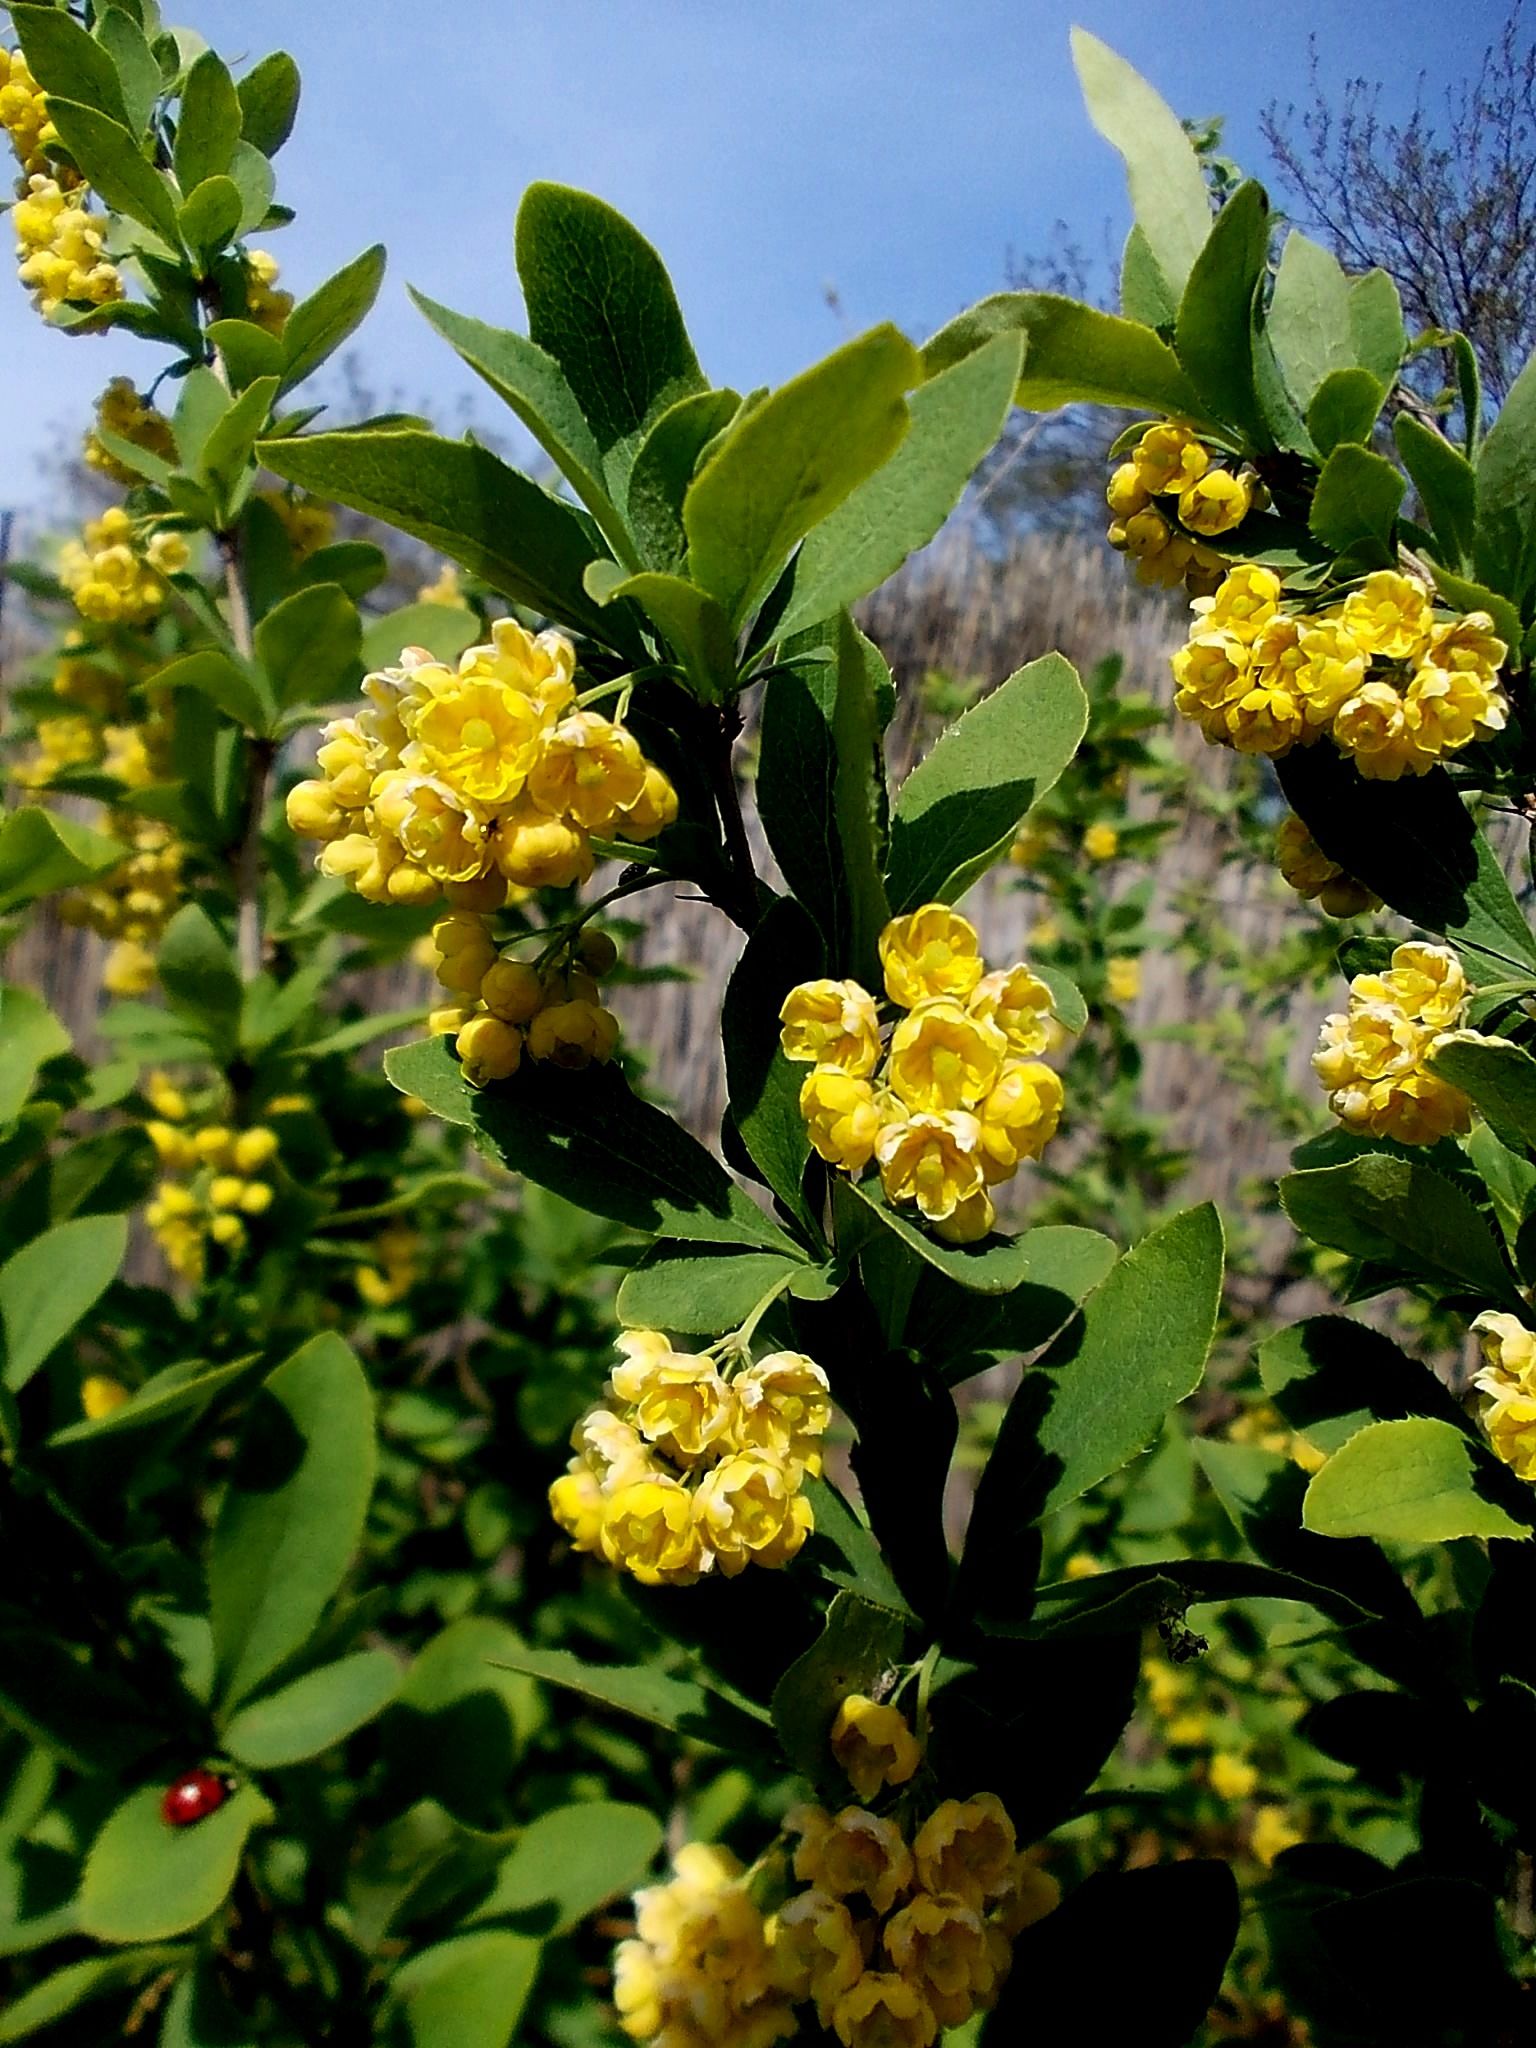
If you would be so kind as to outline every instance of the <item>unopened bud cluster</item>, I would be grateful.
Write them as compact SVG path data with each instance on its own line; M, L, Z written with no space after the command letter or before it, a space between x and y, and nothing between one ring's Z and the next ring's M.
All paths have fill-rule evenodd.
M138 474L107 446L101 437L104 433L173 464L176 458L176 446L170 421L139 392L128 377L113 377L97 401L95 425L84 437L83 452L86 465L124 487L139 482Z
M1351 980L1348 1010L1326 1018L1312 1064L1328 1094L1330 1108L1349 1129L1410 1145L1432 1143L1470 1128L1472 1106L1466 1095L1433 1072L1429 1063L1436 1049L1460 1031L1471 996L1460 961L1445 947L1409 942L1394 949L1386 972L1359 974Z
M1341 920L1380 908L1383 900L1332 860L1320 849L1303 819L1291 812L1282 821L1276 836L1276 862L1284 882L1305 900L1316 900L1326 913Z
M648 842L676 817L676 793L624 726L577 705L573 644L557 631L532 635L513 619L496 623L491 643L469 648L454 668L416 647L403 651L400 666L365 678L369 709L326 726L318 758L321 777L298 784L288 797L288 820L298 835L324 841L317 865L373 902L431 903L446 894L455 907L489 911L506 903L509 889L559 888L583 883L593 871L592 834Z
M249 1222L268 1213L276 1193L270 1177L280 1149L276 1132L261 1124L240 1131L218 1122L194 1126L183 1094L158 1074L145 1088L156 1115L145 1126L164 1173L146 1210L146 1219L173 1272L197 1284L204 1275L210 1242L232 1259L246 1249Z
M1056 1130L1063 1102L1062 1081L1038 1056L1053 1042L1051 991L1024 963L988 973L974 926L947 906L935 902L889 922L878 941L886 994L896 1020L887 1033L876 998L855 981L817 980L793 988L781 1008L781 1042L787 1058L813 1066L800 1091L800 1108L816 1153L830 1164L856 1178L874 1161L885 1197L894 1206L912 1205L947 1240L965 1243L985 1237L996 1218L989 1187L1011 1179L1025 1159L1037 1159Z
M801 1490L803 1478L821 1472L821 1441L832 1415L826 1375L803 1353L775 1352L754 1363L736 1336L699 1355L676 1352L661 1331L632 1329L617 1339L623 1362L612 1372L605 1401L585 1414L571 1438L577 1455L550 1490L551 1513L579 1549L599 1554L646 1585L690 1585L709 1572L734 1577L751 1564L780 1568L796 1555L813 1527L813 1509Z
M475 1088L507 1079L516 1073L524 1056L573 1071L608 1062L616 1048L620 1031L617 1017L602 1005L597 977L610 971L617 961L617 949L605 933L583 928L563 949L563 963L547 956L531 962L517 958L517 941L501 946L494 935L494 920L486 913L459 909L439 919L432 932L438 980L461 999L431 1012L428 1028L436 1035L452 1035L465 1077Z
M121 272L105 255L105 219L89 210L90 189L78 183L66 191L57 178L37 173L27 179L24 191L10 211L17 239L18 278L32 294L35 307L46 318L65 305L102 306L124 298L125 288Z
M1169 588L1183 585L1194 596L1214 589L1226 567L1226 559L1207 542L1239 526L1255 502L1255 485L1249 476L1218 465L1211 450L1189 428L1175 421L1148 425L1126 459L1114 470L1106 494L1112 517L1107 536L1111 545L1134 561L1138 581Z
M59 553L58 574L82 616L98 626L141 626L156 617L168 601L167 578L187 569L191 552L183 534L169 529L143 534L123 507L110 507L96 519L86 522L82 539L66 542Z
M103 987L114 996L136 996L146 993L155 979L155 947L183 899L182 873L186 849L171 827L161 822L125 812L111 814L110 826L132 849L127 858L109 872L60 899L59 914L66 923L87 928L114 942L103 971Z
M843 1700L832 1729L832 1749L867 1803L834 1810L802 1804L787 1815L787 1835L749 1870L721 1848L689 1843L675 1856L671 1880L636 1894L636 1935L615 1952L615 1997L621 2028L634 2040L666 2047L710 2043L725 2048L757 2048L808 2030L831 2035L845 2048L931 2048L942 2030L962 2025L994 2004L1009 1968L1014 1937L1053 1909L1060 1895L1054 1880L1018 1849L1015 1827L1002 1801L990 1793L939 1801L907 1789L922 1766L921 1751L901 1710L854 1694Z
M1341 601L1307 612L1285 604L1280 578L1270 568L1246 563L1230 570L1213 596L1196 598L1197 626L1173 661L1177 708L1214 743L1276 758L1328 735L1366 778L1388 780L1425 773L1439 761L1504 729L1509 709L1499 673L1508 651L1484 611L1456 615L1436 610L1432 594L1416 577L1393 570L1374 571Z

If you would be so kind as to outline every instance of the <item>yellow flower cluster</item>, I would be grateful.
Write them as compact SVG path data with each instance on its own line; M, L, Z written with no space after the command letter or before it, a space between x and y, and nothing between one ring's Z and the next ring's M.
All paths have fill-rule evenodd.
M1382 899L1324 854L1301 817L1289 812L1278 829L1276 841L1277 866L1284 881L1304 900L1317 900L1328 915L1343 919L1381 908Z
M263 502L271 509L283 527L296 560L301 562L334 539L336 522L333 509L320 499L283 490L272 489L257 493Z
M417 594L418 602L463 607L465 603L458 566L452 562L444 561L436 578L419 587Z
M817 980L792 989L780 1010L784 1055L813 1067L800 1092L800 1108L816 1152L831 1165L856 1177L874 1160L886 1198L894 1205L913 1203L947 1240L965 1243L986 1236L996 1217L988 1187L1010 1179L1024 1160L1037 1158L1057 1128L1064 1095L1058 1075L1037 1057L1051 1043L1051 992L1023 963L988 974L974 926L943 904L929 904L888 924L878 941L886 994L902 1014L884 1044L876 999L855 981Z
M111 814L110 829L132 847L130 855L110 872L60 899L59 914L66 923L87 928L116 942L103 971L103 986L114 995L142 995L154 983L154 948L182 897L181 872L186 849L166 824L125 812Z
M1494 1450L1522 1480L1536 1482L1536 1335L1510 1314L1489 1310L1477 1316L1472 1327L1480 1339L1481 1363L1472 1383L1483 1397L1481 1421Z
M83 714L39 718L36 726L34 751L18 760L13 772L16 782L27 788L44 787L69 770L93 765L101 755L101 734L95 722Z
M394 1305L406 1297L421 1277L423 1244L422 1236L407 1224L397 1221L382 1231L374 1242L372 1263L357 1265L352 1276L359 1295L369 1307L382 1308Z
M124 676L92 659L82 651L86 643L82 633L73 630L65 639L63 650L51 677L51 689L56 696L97 716L105 718L123 712L127 701L128 683Z
M42 89L37 83L22 52L0 48L0 125L6 132L24 175L50 171L67 190L80 182L78 173L65 165L50 167L44 146L57 139Z
M596 976L611 970L618 956L608 935L583 928L568 951L565 967L517 960L514 945L498 948L487 914L459 909L439 919L432 931L437 979L461 1000L430 1013L429 1028L436 1035L452 1034L466 1079L475 1087L508 1078L518 1070L523 1055L573 1071L608 1062L620 1036L618 1019L602 1005Z
M1249 478L1213 464L1211 451L1184 425L1171 421L1148 425L1127 459L1114 470L1105 496L1112 516L1107 536L1110 544L1135 562L1138 581L1170 588L1183 584L1194 596L1214 589L1227 565L1223 556L1205 543L1241 524L1254 502L1254 488Z
M750 1875L727 1848L690 1842L675 1853L670 1880L635 1894L636 1936L620 1944L614 1955L614 1998L622 2031L636 2041L657 2043L659 2048L768 2048L798 2031L791 2005L773 1983L764 1915L750 1892Z
M647 1585L689 1585L713 1570L732 1578L751 1564L780 1568L796 1555L813 1527L813 1510L801 1490L803 1477L821 1472L821 1440L832 1416L828 1384L822 1369L806 1355L781 1350L752 1363L740 1337L733 1334L703 1354L679 1353L658 1330L632 1329L617 1339L623 1362L611 1373L606 1402L587 1412L572 1434L575 1457L549 1490L551 1513L579 1550L596 1553Z
M155 617L167 602L167 578L185 569L191 557L187 542L181 533L169 530L153 532L145 544L124 507L111 507L84 526L83 539L66 542L59 555L58 573L81 615L97 625L140 625Z
M107 448L100 437L103 431L170 462L176 460L176 447L170 421L138 392L131 379L120 376L112 379L97 401L95 426L85 434L83 452L86 465L119 484L131 486L139 481L138 475Z
M1231 569L1213 596L1196 598L1197 627L1173 659L1177 709L1215 743L1276 758L1327 733L1367 778L1388 780L1424 773L1444 757L1504 729L1509 707L1498 673L1508 653L1486 612L1437 619L1427 587L1413 577L1389 569L1373 573L1343 601L1306 616L1283 607L1281 579L1269 568L1248 564Z
M268 251L247 248L245 256L246 319L274 335L281 335L294 305L293 294L276 288L281 269L277 261Z
M1225 1435L1228 1442L1251 1445L1274 1455L1286 1457L1309 1474L1318 1471L1326 1461L1327 1454L1291 1430L1272 1403L1261 1400L1246 1407L1228 1424Z
M164 1173L145 1212L146 1219L174 1273L195 1283L203 1277L209 1240L235 1257L247 1243L247 1221L267 1213L274 1199L274 1188L266 1174L276 1160L280 1142L272 1128L258 1125L240 1132L218 1123L194 1129L187 1124L188 1108L180 1092L156 1075L144 1091L161 1114L145 1124Z
M964 1801L946 1799L930 1809L908 1836L899 1819L851 1805L833 1813L815 1805L792 1808L785 1825L798 1839L791 1866L800 1885L769 1920L767 1931L773 1981L795 2004L813 2006L817 2022L847 2048L930 2048L940 2030L959 2026L994 2003L1008 1970L1014 1936L1053 1909L1060 1895L1054 1881L1018 1850L1013 1822L998 1797L984 1792Z
M1394 949L1388 972L1359 974L1351 981L1348 1011L1327 1017L1311 1064L1328 1093L1331 1111L1350 1129L1410 1145L1432 1143L1470 1128L1471 1104L1462 1092L1432 1072L1428 1063L1437 1047L1462 1024L1471 997L1459 959L1445 947L1409 942Z
M372 901L433 902L446 892L454 907L486 911L506 903L508 885L533 890L583 883L593 870L593 833L639 843L652 839L677 816L676 793L624 726L579 706L574 687L575 652L568 638L551 630L532 636L515 619L497 621L491 643L469 648L453 668L418 647L404 650L400 666L365 678L369 710L326 726L317 759L322 778L299 783L288 797L288 819L296 834L325 842L316 864Z
M101 306L124 298L125 289L120 271L105 256L104 220L88 211L89 190L80 184L67 192L56 177L33 174L12 209L12 223L16 233L20 282L32 293L36 309L47 318L66 303Z

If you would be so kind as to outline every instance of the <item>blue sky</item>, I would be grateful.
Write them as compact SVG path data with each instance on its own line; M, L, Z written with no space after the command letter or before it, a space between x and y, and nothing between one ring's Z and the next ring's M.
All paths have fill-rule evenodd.
M892 317L918 337L1004 281L1008 252L1042 247L1059 219L1095 252L1123 234L1128 215L1118 160L1087 125L1070 65L1067 30L1078 20L1124 52L1183 113L1227 112L1229 150L1262 174L1259 108L1306 94L1306 36L1315 33L1326 73L1377 77L1391 110L1408 104L1425 54L1444 43L1443 0L1269 0L756 0L243 0L182 0L166 12L197 27L231 59L285 46L300 60L306 92L297 133L278 160L280 196L300 211L296 225L271 239L288 284L302 293L373 239L389 245L391 275L358 347L373 386L454 424L478 387L405 299L407 279L452 306L500 324L521 324L510 229L522 186L544 176L594 189L635 219L668 258L706 371L740 388L781 380L859 328ZM17 288L0 298L0 502L35 507L45 487L37 461L116 371L150 381L161 352L135 340L66 338L42 327ZM1471 61L1504 16L1504 0L1462 0L1454 45ZM476 416L495 422L496 400L480 391Z

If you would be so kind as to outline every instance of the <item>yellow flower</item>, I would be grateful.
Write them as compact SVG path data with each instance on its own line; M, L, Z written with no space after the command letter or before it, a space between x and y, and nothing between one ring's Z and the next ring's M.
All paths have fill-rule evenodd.
M736 1859L717 1847L690 1842L676 1853L671 1880L635 1893L637 1938L621 1944L614 1957L614 1995L621 2027L630 2037L678 2048L767 2048L796 2030L789 2003L775 1985L766 1927Z
M331 786L323 780L316 778L301 781L290 789L285 800L285 814L289 828L299 838L329 841L342 837L350 829L347 815L338 804Z
M994 1909L993 1922L1010 1941L1025 1929L1043 1919L1060 1904L1061 1890L1058 1880L1027 1855L1020 1855L1016 1860L1005 1891Z
M1140 438L1131 458L1144 490L1156 494L1179 492L1204 474L1209 465L1209 454L1190 429L1171 421L1149 426Z
M528 790L537 806L555 815L571 817L588 831L604 831L621 811L639 801L645 786L646 764L631 733L594 712L582 711L571 714L546 734L528 778Z
M1195 1748L1205 1746L1209 1739L1211 1728L1210 1718L1205 1712L1191 1711L1175 1716L1169 1720L1165 1731L1168 1742L1173 1746Z
M1104 822L1096 822L1088 827L1083 836L1082 845L1085 856L1091 861L1097 863L1107 862L1115 857L1119 848L1119 835L1116 828Z
M832 1816L817 1806L791 1808L784 1825L800 1838L792 1860L796 1878L838 1899L864 1895L877 1914L888 1914L898 1897L912 1885L914 1869L913 1854L896 1823L857 1807L847 1807Z
M837 1998L860 1978L865 1959L851 1914L844 1903L813 1887L790 1897L768 1923L767 1932L774 1981L778 1989L797 2003L814 2001L822 2027L829 2025Z
M832 1753L861 1801L873 1800L882 1789L906 1783L918 1769L922 1753L902 1712L894 1706L878 1703L857 1692L844 1698L834 1719L830 1737Z
M1271 1866L1284 1851L1298 1845L1306 1839L1304 1831L1295 1825L1282 1806L1272 1804L1260 1806L1255 1816L1250 1833L1250 1847L1255 1858L1267 1867Z
M798 985L789 992L780 1010L782 1049L789 1060L836 1068L855 1076L871 1075L880 1058L880 1033L875 1001L857 982L822 979Z
M964 1110L938 1114L919 1112L882 1126L876 1141L875 1154L885 1195L893 1203L915 1202L928 1220L939 1223L952 1215L957 1206L980 1189L983 1176L982 1127L975 1116Z
M595 862L586 831L568 821L525 806L502 815L494 830L494 852L497 865L508 881L527 889L563 888L584 883L590 876Z
M611 823L611 832L621 841L646 844L677 820L679 806L676 790L664 772L653 763L645 762L641 791L633 800L619 809Z
M1116 520L1123 523L1145 509L1149 502L1150 494L1134 461L1126 461L1117 466L1112 473L1106 491L1106 501Z
M926 1818L913 1841L913 1852L918 1883L927 1891L961 1898L979 1909L1006 1889L1012 1873L1017 1844L1013 1822L999 1799L992 1793L980 1793L965 1801L945 1800Z
M908 1109L939 1114L974 1106L996 1082L1009 1046L1002 1030L949 997L921 1002L897 1024L891 1043L888 1073L889 1085Z
M1149 505L1122 523L1113 524L1108 532L1111 545L1126 553L1139 563L1147 563L1168 551L1175 542L1174 532L1169 522L1159 510Z
M1295 813L1289 813L1278 829L1276 843L1277 860L1282 879L1305 900L1318 899L1326 913L1338 918L1350 917L1380 907L1381 899L1328 858L1317 845L1305 823Z
M1416 669L1405 694L1405 714L1415 729L1418 747L1431 758L1437 758L1505 729L1508 715L1507 699L1497 680L1474 668L1441 668L1425 662Z
M1516 1383L1526 1391L1536 1393L1536 1333L1511 1314L1497 1311L1484 1311L1475 1318L1471 1327L1479 1339L1482 1357L1481 1375L1473 1382L1485 1392L1494 1393L1501 1384ZM1483 1385L1483 1375L1489 1376L1489 1384Z
M1271 680L1276 671L1250 671L1249 689L1228 708L1226 722L1228 742L1238 751L1276 758L1285 753L1306 734L1305 709L1299 694L1287 683Z
M1128 1004L1136 1000L1141 991L1141 971L1139 958L1129 955L1116 955L1106 960L1106 989L1110 999L1117 1004Z
M1433 623L1430 594L1419 580L1391 569L1374 572L1344 602L1341 615L1344 628L1368 655L1404 661L1417 660L1427 648Z
M634 1403L634 1425L642 1437L679 1465L691 1465L706 1457L728 1430L733 1418L732 1393L709 1356L669 1352L650 1361L638 1387L628 1396Z
M1250 646L1226 630L1201 631L1174 655L1172 665L1176 685L1175 707L1181 715L1199 724L1206 738L1214 744L1230 744L1229 711L1247 695L1252 685L1252 656Z
M456 1034L455 1045L466 1081L475 1088L509 1078L518 1071L523 1047L523 1036L517 1029L488 1014L480 1014L470 1018Z
M693 1497L678 1480L659 1474L622 1487L606 1501L600 1540L604 1557L647 1585L694 1584L711 1560L695 1521Z
M739 1450L760 1452L782 1463L796 1477L803 1472L819 1474L823 1463L820 1442L830 1424L832 1411L828 1379L822 1368L805 1354L783 1351L772 1353L737 1374L731 1383L734 1405L729 1434L732 1445Z
M477 984L480 998L491 1013L512 1024L525 1025L535 1016L545 1000L545 985L532 965L506 957L494 957Z
M958 1203L949 1216L933 1224L934 1233L945 1242L964 1245L979 1242L992 1231L996 1220L995 1205L984 1187Z
M705 1473L694 1496L695 1515L702 1537L727 1577L735 1576L751 1563L779 1569L799 1552L814 1523L810 1505L797 1490L797 1476L782 1462L758 1451L729 1455Z
M917 1989L899 1974L870 1971L839 1997L833 2010L833 2029L843 2048L931 2048L938 2026L933 2011Z
M607 1062L616 1048L619 1034L618 1020L611 1012L590 1000L576 999L551 1003L540 1009L528 1025L527 1044L531 1057L573 1070Z
M417 602L461 608L464 603L458 566L444 559L437 577L419 587L417 595Z
M837 1067L817 1067L808 1075L800 1090L799 1105L814 1150L827 1162L855 1175L862 1171L872 1157L881 1122L872 1084Z
M1300 698L1308 727L1324 728L1364 681L1368 655L1335 618L1295 621L1295 656L1282 655L1292 689ZM1255 660L1266 660L1270 636L1281 622L1271 621L1254 645Z
M879 954L889 997L902 1008L910 1009L925 1000L943 996L967 998L982 978L983 967L976 930L967 920L943 904L931 903L887 924L879 939Z
M372 810L381 829L397 841L403 853L414 866L438 883L471 879L483 873L491 852L483 819L455 790L437 777L390 770L375 783Z
M1195 599L1192 608L1202 621L1201 632L1218 631L1241 643L1251 643L1279 609L1281 582L1273 570L1254 564L1238 564L1227 573L1213 597Z
M520 690L496 678L454 672L445 667L424 667L415 673L421 691L405 720L410 737L401 757L406 769L433 775L468 801L488 808L503 805L519 794L538 755L541 723L539 706Z
M1450 1030L1462 1022L1470 1001L1470 992L1460 960L1450 948L1412 940L1395 947L1386 973L1357 975L1351 983L1351 1001L1391 1004L1410 1020L1438 1031Z
M1249 512L1252 501L1251 488L1244 479L1226 470L1207 470L1203 475L1185 486L1178 498L1179 517L1184 526L1203 537L1215 537L1240 525Z
M989 1184L1009 1179L1024 1159L1037 1159L1057 1130L1065 1095L1059 1076L1040 1061L1010 1062L976 1113L980 1121L980 1171Z
M1536 1396L1528 1392L1508 1391L1485 1405L1482 1420L1492 1448L1500 1459L1512 1468L1516 1477L1536 1483Z
M357 718L342 718L328 722L322 729L322 743L317 752L317 763L337 805L344 810L362 810L369 801L375 774L381 767L396 764L383 758Z
M130 1400L130 1392L122 1383L107 1375L94 1374L86 1377L81 1384L81 1404L85 1417L90 1420L101 1419L114 1412Z
M956 1897L936 1897L921 1891L886 1924L883 1937L887 1952L904 1980L919 1989L942 2028L957 2027L993 2001L998 1987L998 1964L986 1925L976 1908Z
M1246 1800L1253 1794L1259 1782L1259 1773L1252 1764L1229 1751L1218 1750L1212 1755L1208 1769L1210 1786L1219 1798L1234 1803Z
M606 1504L598 1476L585 1461L573 1458L566 1473L557 1478L549 1488L548 1501L552 1517L580 1551L593 1552L599 1548Z
M245 255L246 319L273 334L281 335L294 302L291 292L275 289L281 268L268 251L246 248Z
M1397 780L1405 774L1424 774L1434 765L1435 754L1422 746L1418 722L1410 718L1405 697L1388 681L1371 678L1339 707L1333 723L1333 736L1342 751L1352 756L1360 773L1368 779Z
M1480 1339L1482 1362L1472 1381L1483 1398L1481 1419L1495 1453L1524 1480L1536 1480L1536 1335L1514 1316L1495 1311L1484 1311L1471 1326Z
M1439 623L1432 627L1425 659L1431 665L1447 670L1469 672L1491 681L1508 658L1508 645L1495 634L1493 617L1482 611L1472 611L1449 623Z

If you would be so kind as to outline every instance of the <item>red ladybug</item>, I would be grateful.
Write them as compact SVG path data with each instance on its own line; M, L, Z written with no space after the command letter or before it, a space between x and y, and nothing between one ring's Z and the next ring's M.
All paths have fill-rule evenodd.
M167 1788L161 1800L161 1817L166 1824L175 1827L188 1826L204 1820L220 1808L232 1794L233 1786L231 1779L202 1768L198 1768L184 1774Z

